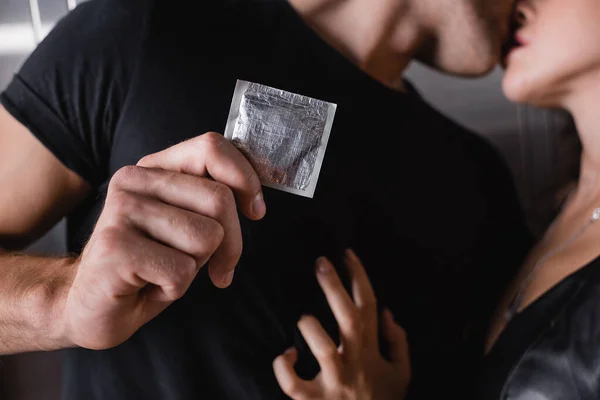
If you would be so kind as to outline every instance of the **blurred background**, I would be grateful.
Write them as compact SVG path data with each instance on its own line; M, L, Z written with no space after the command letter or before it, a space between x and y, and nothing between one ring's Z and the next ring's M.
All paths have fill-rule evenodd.
M441 75L419 65L413 65L408 74L409 79L415 84L425 98L439 110L493 142L505 156L513 172L523 205L533 229L537 232L542 231L556 209L557 190L567 184L577 171L577 146L571 120L561 112L534 109L509 103L503 97L500 89L502 72L497 70L486 78L474 80L463 80ZM4 89L27 56L58 20L82 0L0 0L0 90ZM60 398L60 354L56 353L31 354L0 358L0 400L52 400ZM61 254L64 250L64 224L60 224L27 251L36 253Z

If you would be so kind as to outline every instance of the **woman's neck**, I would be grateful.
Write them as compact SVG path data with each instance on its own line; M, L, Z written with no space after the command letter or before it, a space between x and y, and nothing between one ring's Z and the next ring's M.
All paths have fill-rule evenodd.
M582 146L582 151L580 177L578 187L578 193L581 197L593 199L600 199L600 72L597 77L592 77L585 82L581 82L577 89L572 90L572 95L568 97L566 108L573 115Z
M421 36L417 23L417 9L413 6L414 0L381 0L377 1L367 0L287 0L316 32L326 41L371 76L385 85L401 89L402 75L414 56L420 44Z

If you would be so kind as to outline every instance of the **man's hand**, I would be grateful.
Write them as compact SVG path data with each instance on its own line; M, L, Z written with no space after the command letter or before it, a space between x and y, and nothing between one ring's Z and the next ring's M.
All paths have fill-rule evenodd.
M66 336L71 344L91 349L105 349L121 344L140 328L185 294L201 267L209 261L209 275L215 285L224 288L231 284L235 267L242 252L242 239L236 204L247 217L255 220L263 218L266 210L259 178L245 157L220 134L208 133L201 136L144 158L136 166L126 167L117 172L110 183L105 206L94 231L77 264L77 272L64 307Z
M404 330L394 323L391 313L387 310L383 315L383 333L390 346L391 363L384 359L379 353L376 299L364 268L354 253L349 251L346 258L346 263L352 279L354 303L343 286L333 266L325 258L317 261L317 278L326 296L340 328L341 344L339 349L327 334L317 319L305 315L297 325L322 369L320 373L313 381L305 381L299 378L293 369L298 355L295 349L290 349L276 359L273 365L276 377L283 391L294 400L399 400L404 398L411 376L408 346Z

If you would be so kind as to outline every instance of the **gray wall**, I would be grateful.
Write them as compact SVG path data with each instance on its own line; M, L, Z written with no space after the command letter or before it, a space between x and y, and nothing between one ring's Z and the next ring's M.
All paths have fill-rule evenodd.
M563 115L552 112L536 110L507 103L500 91L501 71L496 71L485 79L473 80L464 80L443 76L415 64L407 74L426 98L443 112L475 131L487 137L503 151L512 169L525 206L534 222L543 221L545 210L538 206L541 198L548 198L546 191L551 183L563 175L564 161L560 153L560 138L566 134L572 134L567 118ZM54 399L58 397L60 377L59 358L58 354L33 354L22 356L4 358L0 373L0 399L27 399L44 400ZM0 0L0 89L5 86L31 49L35 42L28 0ZM62 15L67 11L67 0L39 0L41 36ZM64 250L64 225L61 224L32 247L29 251L61 254ZM535 212L541 210L541 215Z

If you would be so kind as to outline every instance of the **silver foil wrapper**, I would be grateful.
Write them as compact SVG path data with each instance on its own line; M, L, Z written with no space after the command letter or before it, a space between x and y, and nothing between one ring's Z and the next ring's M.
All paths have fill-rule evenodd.
M334 104L258 84L245 81L238 81L235 90L225 133L225 137L229 140L246 156L257 172L263 185L291 193L312 198L314 194L337 106Z

